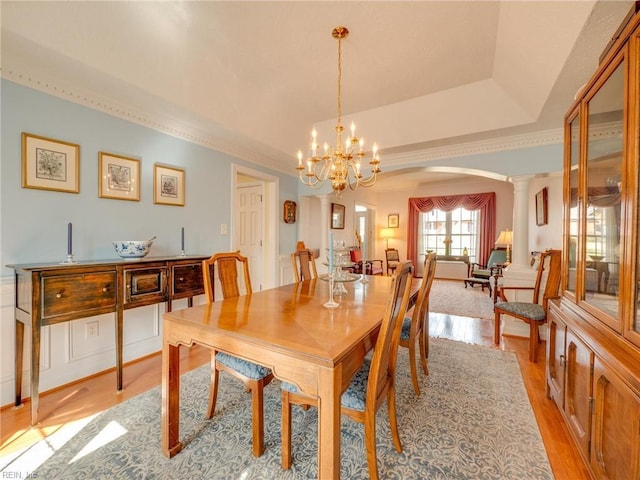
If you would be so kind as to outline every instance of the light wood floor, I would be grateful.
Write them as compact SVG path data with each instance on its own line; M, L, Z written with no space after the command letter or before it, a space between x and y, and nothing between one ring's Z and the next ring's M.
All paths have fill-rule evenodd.
M124 373L124 392L115 393L115 370L109 371L44 394L40 397L40 423L34 427L29 426L29 402L20 408L4 407L0 412L0 456L8 454L31 444L61 429L72 428L75 421L113 406L160 384L161 378L161 358L159 353L125 366ZM540 344L537 364L528 362L528 339L504 336L500 348L516 352L522 371L525 384L544 442L556 480L589 480L589 476L571 439L560 414L553 401L545 397L545 378L544 343ZM430 335L493 347L492 321L437 314L431 314ZM201 365L209 360L209 351L197 346L189 350L183 348L181 364L183 372Z

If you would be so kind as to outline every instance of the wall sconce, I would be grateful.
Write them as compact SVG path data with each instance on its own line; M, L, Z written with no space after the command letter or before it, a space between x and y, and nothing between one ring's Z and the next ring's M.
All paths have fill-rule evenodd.
M393 232L394 229L390 228L382 228L380 231L380 238L384 239L386 242L386 249L389 249L388 245L389 239L391 239L394 237Z

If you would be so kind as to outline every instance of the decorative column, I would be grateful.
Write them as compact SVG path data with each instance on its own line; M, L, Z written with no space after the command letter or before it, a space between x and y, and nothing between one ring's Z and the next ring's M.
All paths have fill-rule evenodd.
M512 265L519 267L528 267L529 251L528 245L529 207L529 188L530 180L534 177L531 175L522 175L509 178L514 187L513 231L513 242L511 254Z

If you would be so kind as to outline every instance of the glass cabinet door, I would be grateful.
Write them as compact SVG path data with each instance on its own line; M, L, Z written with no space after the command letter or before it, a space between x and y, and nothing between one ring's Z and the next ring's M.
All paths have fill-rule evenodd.
M588 102L586 169L586 188L583 232L584 240L581 258L584 298L587 303L607 315L602 319L616 329L620 329L619 312L620 236L622 227L621 200L623 161L624 133L623 125L625 61L621 61Z
M565 230L568 234L565 247L567 253L565 262L568 262L568 270L566 273L566 290L575 296L577 276L577 260L579 225L579 190L580 128L580 119L578 113L569 123L569 140L568 165L565 167L568 172L568 189L567 194L569 198L567 200L568 206L566 216L566 221Z

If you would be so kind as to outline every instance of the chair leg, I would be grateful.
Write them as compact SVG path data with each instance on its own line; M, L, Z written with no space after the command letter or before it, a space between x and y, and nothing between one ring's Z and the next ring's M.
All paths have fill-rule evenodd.
M429 372L427 363L427 359L428 339L425 339L425 335L423 331L421 331L418 339L419 345L419 349L420 361L422 369L425 375L428 376Z
M264 453L264 425L263 406L264 388L263 381L261 380L251 383L252 397L252 425L253 447L253 456L258 457Z
M378 480L379 478L377 463L376 442L375 413L371 415L365 414L364 428L365 434L365 444L369 474L371 480ZM391 421L392 416L390 408L389 412ZM393 420L391 423L393 425ZM395 444L395 437L394 442ZM392 427L393 432L393 426Z
M416 353L415 349L416 343L416 338L410 338L409 343L409 359L410 369L414 390L417 396L421 395L420 394L420 390L418 381L416 361Z
M292 463L291 446L291 419L292 407L289 401L289 395L287 391L282 390L281 395L282 412L281 419L281 465L283 469L289 469Z
M391 384L387 392L387 400L388 404L389 418L393 441L395 448L398 453L402 453L402 446L399 434L397 422L397 417L395 393L395 385ZM375 412L374 414L374 421L372 422L374 425L373 437L374 455L375 457Z
M217 391L219 376L219 372L216 367L216 362L215 358L216 352L212 350L211 357L210 366L211 372L210 391L208 409L207 408L206 418L211 419L214 414L217 398Z
M500 341L500 329L501 313L497 312L495 313L494 322L494 341L495 345L499 345Z
M530 362L537 363L537 352L538 348L539 334L538 323L534 321L529 322L530 326L529 352L529 358Z

